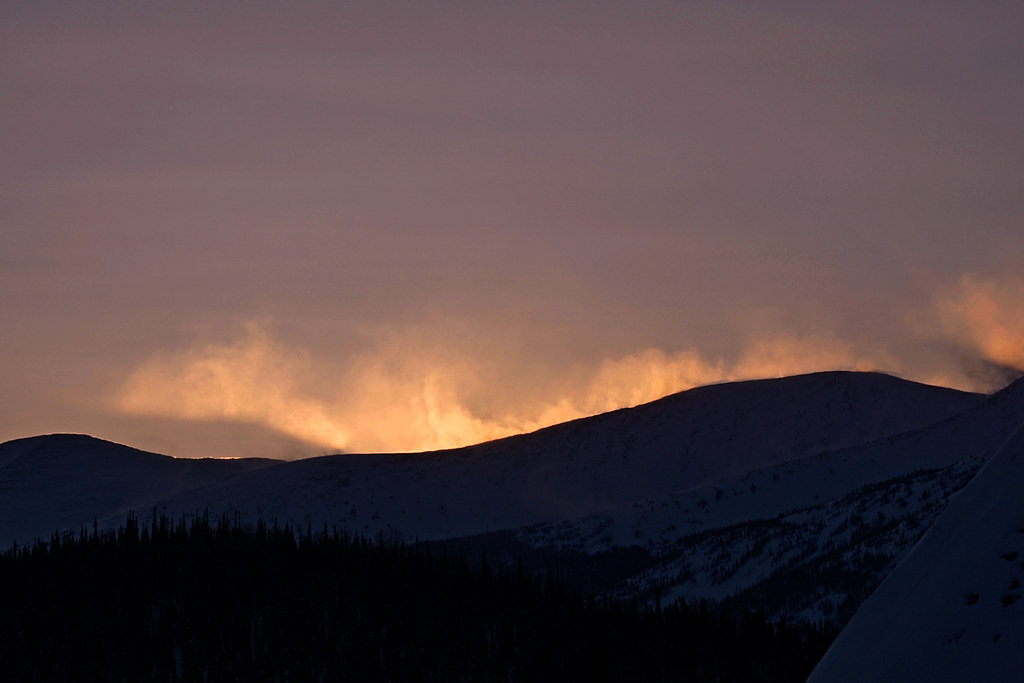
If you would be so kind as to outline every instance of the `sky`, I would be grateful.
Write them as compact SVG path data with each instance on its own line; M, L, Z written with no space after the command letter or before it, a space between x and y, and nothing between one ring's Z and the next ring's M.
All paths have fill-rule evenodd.
M837 369L876 370L976 392L997 390L1024 367L1024 40L1024 5L1012 2L679 2L237 2L101 2L6 2L0 5L0 441L42 433L81 432L176 456L299 457L344 451L419 451L478 442L644 401L701 384Z

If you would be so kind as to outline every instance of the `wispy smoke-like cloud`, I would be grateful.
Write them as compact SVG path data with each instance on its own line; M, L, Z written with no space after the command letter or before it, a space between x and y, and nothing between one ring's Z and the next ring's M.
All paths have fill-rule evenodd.
M263 327L251 325L241 338L229 344L202 344L183 352L157 354L135 369L124 386L116 406L125 413L203 420L231 419L258 423L294 437L332 449L374 451L420 451L460 446L531 430L575 418L650 401L677 391L719 381L778 376L835 368L868 369L872 366L845 344L826 337L777 336L754 343L737 361L707 360L695 351L666 352L655 348L604 361L581 379L552 378L548 397L531 403L510 395L510 411L497 417L484 417L469 397L468 387L479 385L486 363L467 355L424 349L416 335L392 335L370 351L351 358L343 373L334 368L325 374L308 352L288 347L274 339ZM325 393L316 380L327 373L338 377L336 388ZM508 386L493 390L515 392Z
M1020 370L1024 369L1024 278L1015 275L996 278L985 278L969 274L961 278L957 287L947 292L938 299L936 306L944 333L956 342L974 350L988 363Z
M125 384L116 404L125 413L176 417L199 420L227 420L265 424L279 431L326 447L341 448L350 441L351 435L331 414L330 406L308 395L304 389L302 380L312 371L308 354L282 347L257 325L250 325L244 339L225 345L205 344L177 354L157 354L132 372Z
M314 364L308 352L288 346L274 339L262 325L250 324L241 338L229 344L202 344L183 352L155 354L130 374L117 401L117 408L127 414L164 416L207 421L230 420L258 423L302 440L335 450L404 451L429 450L463 445L515 433L517 428L475 418L459 400L455 389L461 374L455 366L431 365L412 348L404 357L389 342L380 350L354 358L347 373L339 373L327 363ZM326 393L319 386L323 371L339 376L337 388Z

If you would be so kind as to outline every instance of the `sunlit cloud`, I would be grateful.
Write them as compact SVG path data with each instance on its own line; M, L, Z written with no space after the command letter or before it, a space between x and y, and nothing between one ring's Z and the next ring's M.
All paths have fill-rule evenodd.
M117 408L127 414L165 416L207 421L228 420L255 422L296 438L334 450L411 451L439 449L483 441L515 433L519 429L474 417L459 401L455 389L456 367L448 377L442 368L430 368L410 350L408 358L387 351L357 356L329 396L317 387L324 370L335 369L313 365L309 354L278 342L261 326L251 324L241 338L229 344L202 344L183 352L155 354L130 374L117 401Z
M157 354L132 372L125 384L117 402L119 409L128 414L168 416L199 420L230 420L265 424L283 433L328 447L343 448L351 434L329 413L329 406L307 395L300 384L301 378L309 372L309 357L303 353L284 349L257 326L251 325L242 340L227 345L205 344L177 354Z
M1024 370L1024 278L1017 276L1005 276L997 278L985 278L968 274L960 279L957 287L938 299L937 309L945 333L954 340L975 350L986 360L996 364Z
M308 352L291 348L272 338L265 328L252 324L238 340L224 344L201 344L183 352L155 354L131 373L116 404L123 413L212 421L229 419L253 422L328 449L381 452L410 452L456 447L525 432L572 419L647 402L678 391L720 381L769 377L836 368L870 369L870 363L857 357L849 346L829 338L778 336L754 343L737 361L709 360L690 350L670 353L654 348L602 361L588 374L548 378L548 396L531 402L515 395L514 388L497 384L493 391L507 391L510 409L499 417L486 417L470 398L488 364L470 355L424 348L418 335L392 334L377 346L347 359L340 370L326 361L315 362ZM336 377L334 388L324 392L322 377Z
M883 366L892 368L896 362L885 354L879 353L869 356L857 352L852 345L827 335L798 336L778 335L753 342L730 369L728 380L781 377L831 369L866 371L875 370Z
M779 334L752 343L732 364L722 359L707 359L697 352L688 350L671 353L655 348L603 361L588 382L578 387L563 387L564 397L544 408L532 425L538 427L656 400L669 394L712 383L777 377L826 370L874 370L879 365L863 356L857 356L851 346L826 336L796 336Z
M651 401L682 389L715 382L724 378L722 361L708 362L695 352L687 351L669 354L659 349L648 349L639 353L604 362L582 398L583 409L588 412L600 412Z

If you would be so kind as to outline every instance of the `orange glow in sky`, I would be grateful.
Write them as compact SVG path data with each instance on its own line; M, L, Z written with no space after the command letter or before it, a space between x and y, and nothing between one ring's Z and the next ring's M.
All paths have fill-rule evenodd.
M996 363L1024 369L1024 279L1017 275L996 279L967 275L961 278L958 287L939 301L938 306L942 320L949 333L963 340L965 344L976 349L986 358Z
M117 409L129 414L166 416L194 420L239 420L257 423L328 449L388 452L423 451L467 445L539 428L572 419L647 402L678 391L718 381L773 377L837 368L869 370L876 367L870 360L857 357L849 346L827 338L777 337L754 344L735 362L709 361L692 351L668 353L654 348L602 362L585 381L573 383L558 377L550 380L551 394L539 402L525 404L515 401L514 388L497 386L494 391L507 391L515 411L495 417L480 417L466 399L459 379L467 377L466 360L419 359L416 348L387 348L387 357L371 354L358 358L332 393L317 395L302 382L317 372L308 354L275 342L264 329L252 325L244 337L230 344L204 344L183 352L156 355L134 370L118 398Z
M696 351L667 352L654 347L606 360L579 374L543 378L547 391L543 398L521 398L513 385L494 382L490 394L509 409L500 413L475 406L468 387L487 382L488 359L454 351L447 355L423 352L418 335L391 335L388 341L349 360L344 367L273 339L265 324L250 323L239 338L229 343L202 343L183 351L156 353L134 369L120 391L115 408L122 413L207 421L232 420L258 424L329 451L414 452L462 446L533 430L572 419L644 403L678 391L716 382L775 377L832 369L901 371L898 360L884 351L865 352L829 335L799 336L777 333L752 341L733 361L706 358ZM936 302L939 320L952 335L992 362L1024 368L1024 286L1019 279L987 280L967 276ZM932 374L917 379L971 388L967 380ZM326 376L337 378L326 389L321 379Z
M471 443L638 403L701 384L829 369L872 369L963 388L992 390L1022 365L1024 192L1019 191L1024 144L1017 112L1024 111L1024 4L984 0L928 6L907 0L867 3L698 3L546 0L504 3L0 3L0 441L45 433L82 432L170 454L293 457L335 451L416 451Z

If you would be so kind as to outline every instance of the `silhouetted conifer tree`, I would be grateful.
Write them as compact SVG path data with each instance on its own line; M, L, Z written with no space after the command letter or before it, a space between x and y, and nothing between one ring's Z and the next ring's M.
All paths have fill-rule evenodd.
M119 530L50 536L50 541L12 548L0 556L0 667L4 680L346 680L533 681L537 680L754 681L803 681L834 635L819 625L771 624L756 614L731 615L703 602L644 608L636 600L626 603L579 594L552 568L542 580L529 575L519 562L514 572L490 564L485 553L473 564L464 557L438 560L427 550L325 530L317 534L260 522L243 528L237 516L211 522L207 513L174 521L154 515L145 525L133 513Z

